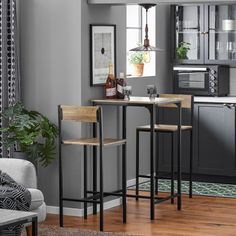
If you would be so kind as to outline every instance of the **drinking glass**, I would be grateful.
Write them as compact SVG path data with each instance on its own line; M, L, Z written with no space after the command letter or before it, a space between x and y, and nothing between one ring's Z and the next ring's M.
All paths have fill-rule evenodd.
M130 96L132 93L132 86L126 86L124 87L123 88L124 100L130 100Z

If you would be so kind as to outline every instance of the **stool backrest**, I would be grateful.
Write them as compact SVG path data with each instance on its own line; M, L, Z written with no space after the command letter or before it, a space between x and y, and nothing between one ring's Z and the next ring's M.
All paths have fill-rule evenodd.
M180 94L160 94L159 97L162 98L178 98L182 99L182 100L181 104L182 108L191 109L193 106L193 97L192 95ZM176 105L172 104L169 104L165 105L161 105L161 107L176 107Z
M186 123L190 123L190 125L193 125L193 98L195 98L191 95L183 94L160 94L159 97L162 98L178 98L182 99L181 105L183 110L184 108L188 113L190 116L190 120ZM174 104L165 104L167 105L162 105L159 107L170 108L176 108L178 107Z
M97 106L75 106L59 105L58 108L59 120L68 121L84 122L89 123L97 123L99 120L99 112L101 108Z

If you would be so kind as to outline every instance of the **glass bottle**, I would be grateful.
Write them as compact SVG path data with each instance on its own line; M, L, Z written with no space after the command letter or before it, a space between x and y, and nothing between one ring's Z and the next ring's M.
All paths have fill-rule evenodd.
M126 85L126 83L124 73L121 72L119 76L120 77L116 79L116 86L117 94L117 98L124 99L124 94L123 89Z
M113 72L113 66L110 62L109 67L109 71L107 79L105 85L105 94L106 98L110 99L115 98L116 98L116 83Z

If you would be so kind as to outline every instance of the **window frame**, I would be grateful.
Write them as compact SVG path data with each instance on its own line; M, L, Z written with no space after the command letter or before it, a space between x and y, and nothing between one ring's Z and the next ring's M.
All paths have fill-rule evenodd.
M138 26L129 26L127 25L128 21L127 17L128 17L127 11L127 7L130 6L134 6L132 5L127 5L126 8L126 29L125 27L126 33L126 73L128 78L136 78L138 77L131 74L133 73L130 73L131 69L131 65L129 63L128 59L129 55L128 42L127 43L128 37L128 30L133 30L131 29L138 30L138 32L139 30L137 43L139 43L139 41L142 45L143 43L146 20L146 11L143 7L139 6L138 7L138 22L139 22ZM145 74L143 75L138 78L149 77L154 77L157 75L156 66L157 59L156 58L156 53L154 52L149 53L152 55L151 57L154 62L152 66L156 68L153 68L153 73L149 74L151 75ZM155 23L153 28L155 29L154 34L156 34L156 6L155 9ZM156 44L156 38L155 36L154 40L150 40L154 43L151 45ZM150 18L148 21L148 25L150 25ZM149 29L150 31L150 26Z

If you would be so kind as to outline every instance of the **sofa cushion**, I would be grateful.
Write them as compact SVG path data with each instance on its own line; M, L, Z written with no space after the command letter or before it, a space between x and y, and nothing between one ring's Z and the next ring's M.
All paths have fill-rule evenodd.
M0 169L4 172L6 173L12 178L19 184L21 184L26 187L29 188L37 188L37 182L36 171L34 165L30 162L25 160L13 158L0 158Z
M44 197L42 193L39 189L29 188L27 189L30 191L31 197L31 201L30 210L34 210L42 205L44 201Z

